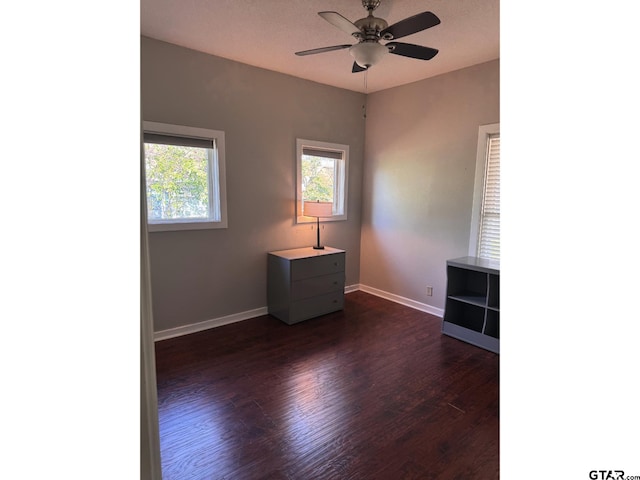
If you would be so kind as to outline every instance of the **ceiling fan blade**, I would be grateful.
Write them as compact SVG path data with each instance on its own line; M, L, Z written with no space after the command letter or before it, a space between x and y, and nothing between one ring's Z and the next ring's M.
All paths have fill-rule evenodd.
M393 54L424 60L430 60L438 53L437 49L412 44L397 42L390 42L385 45L389 48L389 52Z
M324 47L308 50L303 51L295 52L295 55L302 56L315 54L344 49L351 47L353 45L347 44L343 45L338 45L334 46Z
M360 30L357 26L337 12L329 11L317 12L321 17L339 29L352 36L355 33L359 34Z
M367 68L366 67L362 67L355 62L354 61L352 69L352 73L358 73L367 70Z
M436 15L428 11L407 18L389 26L380 32L381 37L388 40L400 38L430 28L439 24L440 20Z

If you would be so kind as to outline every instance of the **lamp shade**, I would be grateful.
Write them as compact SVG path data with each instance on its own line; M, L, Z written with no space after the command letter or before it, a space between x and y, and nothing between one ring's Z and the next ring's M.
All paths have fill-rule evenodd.
M388 51L387 47L376 42L361 42L350 47L350 53L354 58L357 64L364 68L367 68L377 63Z
M332 202L324 202L304 201L303 214L304 216L319 217L328 217L332 216L333 205Z

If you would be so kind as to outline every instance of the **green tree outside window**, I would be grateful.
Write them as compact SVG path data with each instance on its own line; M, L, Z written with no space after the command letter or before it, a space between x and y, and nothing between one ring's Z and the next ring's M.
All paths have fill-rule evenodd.
M145 153L149 218L155 220L185 218L207 218L209 209L208 172L208 149L193 147L145 143Z

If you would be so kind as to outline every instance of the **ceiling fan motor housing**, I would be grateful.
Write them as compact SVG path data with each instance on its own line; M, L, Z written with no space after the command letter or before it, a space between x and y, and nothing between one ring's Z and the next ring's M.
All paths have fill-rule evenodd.
M354 25L360 29L364 34L365 39L379 39L379 32L383 30L388 27L388 23L383 19L379 18L369 15L369 16L358 20L354 22Z

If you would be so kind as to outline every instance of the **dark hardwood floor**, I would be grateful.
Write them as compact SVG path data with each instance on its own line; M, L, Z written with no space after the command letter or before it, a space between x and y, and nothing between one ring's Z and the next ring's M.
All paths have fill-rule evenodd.
M499 477L499 356L441 334L441 319L359 291L345 295L345 310L290 326L268 315L194 334L156 342L156 353L160 432L163 479L293 479L297 480L326 479L493 479Z

